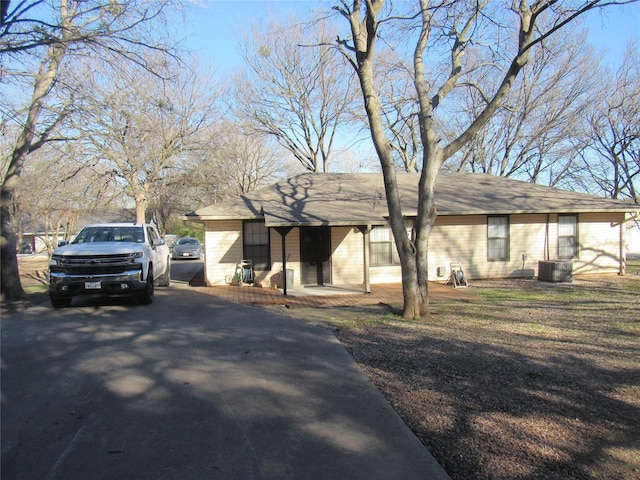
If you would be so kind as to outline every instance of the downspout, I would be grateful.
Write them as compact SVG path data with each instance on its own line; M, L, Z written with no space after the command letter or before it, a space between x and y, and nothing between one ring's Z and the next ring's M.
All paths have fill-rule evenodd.
M545 247L544 256L545 256L544 260L550 260L549 248L550 248L549 232L550 224L550 215L548 212L547 217L545 229Z

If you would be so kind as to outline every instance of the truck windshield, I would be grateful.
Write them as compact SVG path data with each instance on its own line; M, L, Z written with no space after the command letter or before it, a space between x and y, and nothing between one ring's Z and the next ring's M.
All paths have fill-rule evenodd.
M82 230L75 238L72 243L76 244L102 242L129 242L144 243L144 234L142 226L124 226L120 227L106 226L98 226L96 227L88 227Z

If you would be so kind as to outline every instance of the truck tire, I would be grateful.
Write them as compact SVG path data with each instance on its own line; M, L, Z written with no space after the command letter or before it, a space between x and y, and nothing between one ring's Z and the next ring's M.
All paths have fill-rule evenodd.
M153 269L151 265L149 265L147 276L147 280L145 288L140 296L140 303L145 305L153 303L154 293L154 284Z
M171 269L170 258L167 258L165 271L161 277L160 278L159 282L159 286L164 287L169 287L170 285L170 271Z
M71 305L72 299L71 297L60 297L52 295L50 295L50 300L53 307L53 308L57 309L69 307Z

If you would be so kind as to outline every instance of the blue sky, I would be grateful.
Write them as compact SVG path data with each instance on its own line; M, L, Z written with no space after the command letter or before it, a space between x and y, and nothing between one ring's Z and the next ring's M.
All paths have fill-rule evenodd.
M229 70L241 63L236 33L240 25L246 22L254 22L269 15L286 17L291 13L304 14L311 10L321 2L306 0L201 0L202 7L194 7L185 26L184 34L189 37L187 45L200 51L205 58L212 61L217 70Z
M323 4L329 7L335 4L335 1L288 0L201 0L202 7L194 7L190 13L182 33L188 40L188 45L199 50L204 59L212 62L216 70L225 72L231 70L241 63L235 31L239 25L246 21L253 22L270 15L285 16L292 12L301 14L312 10L319 5ZM589 40L601 52L605 58L613 63L617 63L629 40L635 38L640 44L640 2L632 5L612 7L599 11L591 11L584 18L589 29Z

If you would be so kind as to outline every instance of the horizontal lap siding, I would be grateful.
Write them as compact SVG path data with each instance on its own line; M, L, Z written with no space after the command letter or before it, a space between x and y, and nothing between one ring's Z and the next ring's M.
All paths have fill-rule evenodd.
M443 281L448 278L451 262L459 262L469 279L520 276L532 269L537 276L538 261L557 258L557 214L518 214L509 216L510 248L509 260L503 261L487 261L487 215L447 216L438 216L431 237L428 257L429 265L429 279ZM580 214L578 232L580 245L579 256L574 262L574 274L618 272L620 264L620 223L623 219L623 214ZM217 222L206 222L205 240L206 256L206 281L208 285L224 284L226 275L234 273L236 265L242 258L242 221L221 221ZM331 227L331 281L336 284L364 282L363 251L363 234L354 227ZM256 273L256 280L264 286L276 284L281 285L282 255L281 236L274 230L270 228L271 254L272 265L270 271ZM294 227L286 236L287 269L294 270L294 285L300 285L300 260L299 229ZM371 284L401 282L401 270L399 264L370 267ZM445 275L437 278L437 267L444 267Z
M640 223L637 217L628 214L626 219L625 236L625 254L640 254Z
M448 278L451 262L459 262L468 278L478 278L482 271L482 265L486 263L486 216L480 215L469 215L467 216L441 216L437 217L429 242L428 266L429 280L444 280ZM447 273L445 277L437 277L437 267L443 267Z
M215 222L206 222L205 240L206 256L206 279L207 285L221 285L225 283L225 277L235 272L237 264L243 259L242 221L217 221ZM280 275L282 268L282 248L281 237L274 229L270 229L271 270L267 271L255 270L256 283L265 286L270 286L280 281ZM299 283L300 268L299 243L299 229L292 229L286 236L287 269L294 269L294 282Z
M388 265L384 266L372 266L370 269L370 284L391 283L398 283L402 282L401 270L400 265Z
M444 267L446 279L450 272L451 263L459 263L468 279L515 277L525 275L524 269L531 269L537 266L537 260L543 258L544 254L546 222L546 215L509 215L509 257L505 260L488 260L487 215L469 215L467 216L456 216L438 217L430 241L429 264L429 279L434 280L443 280L437 276L437 267ZM523 262L523 255L527 256Z
M544 258L547 215L509 215L510 227L510 255L507 261L487 261L487 215L466 215L464 216L438 216L430 238L428 256L429 280L444 281L448 279L452 263L459 263L468 278L495 278L524 275L523 269L536 269L538 260ZM371 283L401 282L400 265L371 267ZM445 273L442 277L437 276L438 267L443 267ZM527 257L523 264L523 253Z
M510 259L505 262L493 262L495 270L490 273L486 278L507 277L518 277L525 276L523 270L532 271L537 276L538 262L546 259L547 214L536 214L534 215L510 215Z
M620 225L624 218L624 214L581 214L577 216L579 221L578 232L578 238L580 247L578 258L573 260L574 266L574 274L593 273L617 273L620 268Z
M269 228L270 234L271 270L267 272L259 272L257 279L264 287L277 285L281 287L285 284L281 278L281 273L283 268L282 251L282 237L274 228ZM286 260L286 266L287 270L293 270L294 274L294 285L300 285L300 255L299 232L299 228L294 228L285 236Z
M357 228L351 227L333 227L331 230L331 245L332 249L331 258L331 270L332 268L331 282L335 284L351 284L355 283L360 284L364 282L364 269L363 264L364 260L363 239L363 235Z
M206 284L210 286L215 285L221 285L225 283L225 276L234 273L237 265L242 259L243 253L241 231L242 233L242 221L217 221L215 222L206 222L204 240L206 252L206 263L205 268L206 280Z
M443 280L448 277L451 262L459 262L468 278L499 278L521 276L531 271L537 276L538 261L558 258L558 239L557 214L509 214L509 259L505 261L489 261L487 257L487 215L454 216L438 217L430 239L429 264L429 279L434 280ZM572 260L574 264L574 273L610 273L619 271L620 228L619 223L623 219L623 214L603 214L578 214L579 258ZM445 267L446 277L436 277L438 266Z

